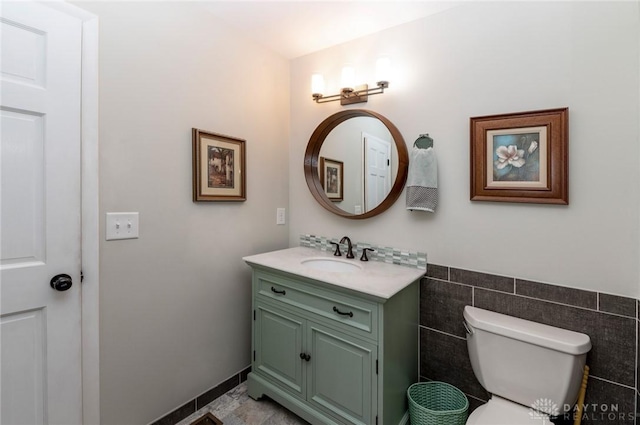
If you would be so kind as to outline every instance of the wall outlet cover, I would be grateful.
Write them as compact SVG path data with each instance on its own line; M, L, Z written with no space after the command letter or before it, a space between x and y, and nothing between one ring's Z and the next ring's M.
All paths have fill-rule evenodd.
M286 222L286 209L284 208L277 208L277 212L276 223L278 225L284 225Z

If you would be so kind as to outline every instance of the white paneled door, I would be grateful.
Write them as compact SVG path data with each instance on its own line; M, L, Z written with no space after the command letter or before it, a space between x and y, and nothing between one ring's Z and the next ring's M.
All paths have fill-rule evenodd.
M365 156L364 184L365 204L367 212L375 208L384 201L390 190L391 174L391 144L390 142L368 134L362 133Z
M81 68L82 22L43 3L2 1L0 11L1 58L0 63L0 372L0 424L78 424L82 423L80 242L81 236L80 172L81 120Z

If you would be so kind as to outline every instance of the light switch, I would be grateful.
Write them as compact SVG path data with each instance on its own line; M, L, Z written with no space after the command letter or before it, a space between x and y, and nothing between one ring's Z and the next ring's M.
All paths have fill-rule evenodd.
M127 212L125 213L106 213L106 240L131 239L135 239L139 237L139 212Z

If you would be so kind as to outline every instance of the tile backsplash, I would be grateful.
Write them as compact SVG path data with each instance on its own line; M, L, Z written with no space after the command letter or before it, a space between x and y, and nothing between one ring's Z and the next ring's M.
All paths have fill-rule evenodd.
M536 282L505 276L494 275L439 265L428 264L426 277L421 281L420 358L420 379L447 381L468 394L472 409L487 401L489 396L476 379L468 357L462 311L468 305L587 334L591 339L593 347L587 358L590 372L585 402L588 408L583 415L582 424L634 424L637 409L639 373L637 368L640 358L638 351L640 302L635 299Z
M354 253L359 258L363 249L369 248L375 251L367 253L369 260L378 261L410 267L425 269L427 264L427 253L415 252L361 242L353 242L353 246ZM311 235L300 235L300 246L308 247L318 249L322 251L332 251L336 248L331 243L339 243L340 239ZM341 244L341 251L346 253L346 244Z

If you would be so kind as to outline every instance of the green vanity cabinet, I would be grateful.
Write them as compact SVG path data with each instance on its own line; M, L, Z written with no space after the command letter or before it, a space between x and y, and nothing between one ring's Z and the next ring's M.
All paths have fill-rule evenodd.
M337 415L339 419L351 424L369 424L375 422L376 391L375 366L377 358L377 346L312 322L308 322L308 351L314 355L308 363L308 394L307 399L311 405L326 414L331 415Z
M386 425L408 424L406 388L418 380L418 313L419 285L417 280L387 300L363 293L273 269L253 265L252 303L253 311L252 342L252 371L248 377L248 393L254 400L266 395L313 424Z
M305 320L289 313L278 309L265 303L259 303L255 304L254 339L254 354L252 369L262 374L294 394L304 398L306 394L306 375L302 373L304 364L299 356L303 351L303 334L305 330Z

